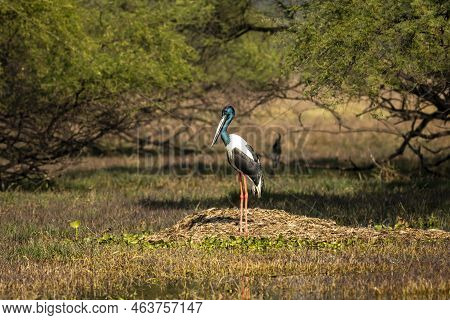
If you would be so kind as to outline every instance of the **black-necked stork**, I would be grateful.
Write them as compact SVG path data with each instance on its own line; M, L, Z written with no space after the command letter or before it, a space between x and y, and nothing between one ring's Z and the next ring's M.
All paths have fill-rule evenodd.
M242 234L242 229L244 208L245 206L245 233L248 234L247 214L248 196L246 176L252 183L252 192L260 198L263 185L263 178L262 169L259 157L254 151L252 147L241 137L235 134L228 134L227 130L236 113L234 109L230 104L222 110L222 118L217 128L211 147L215 144L219 136L220 135L225 145L227 152L228 161L233 168L238 172L237 177L239 181L240 189L240 231Z

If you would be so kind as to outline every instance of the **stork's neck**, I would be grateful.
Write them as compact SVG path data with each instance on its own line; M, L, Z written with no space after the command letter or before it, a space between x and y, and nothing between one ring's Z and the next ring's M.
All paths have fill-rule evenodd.
M229 125L233 119L233 116L229 116L231 117L228 117L223 126L221 132L221 138L225 145L228 145L230 142L230 137L227 131Z

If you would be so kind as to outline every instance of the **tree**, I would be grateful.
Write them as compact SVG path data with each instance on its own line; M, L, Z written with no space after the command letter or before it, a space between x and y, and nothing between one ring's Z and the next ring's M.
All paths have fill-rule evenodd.
M78 153L86 146L108 133L123 130L133 124L133 116L142 106L140 97L146 96L145 105L160 103L162 95L183 90L197 76L198 71L194 63L198 57L195 50L186 43L183 35L177 32L175 23L171 22L171 16L183 13L179 7L169 3L134 0L124 1L24 0L17 1L7 0L0 2L0 119L0 187L4 188L23 179L40 181L45 177L48 165L58 163L64 158Z
M333 110L333 104L344 99L367 97L372 101L364 113L376 114L386 127L385 132L401 138L401 144L385 159L378 159L377 163L387 162L402 154L408 149L417 155L424 169L430 171L450 158L449 145L443 145L450 135L448 124L450 113L450 73L449 42L450 36L449 11L450 5L449 1L433 0L370 0L366 1L348 0L334 1L328 0L318 1L299 1L296 13L288 67L300 74L299 87L303 88L303 98L321 100L320 106L332 112L339 117ZM371 168L376 164L369 164L364 168Z
M198 58L194 65L201 71L201 76L192 83L189 89L179 95L171 94L163 98L166 102L162 107L143 108L139 117L140 130L139 134L132 130L121 133L122 137L135 144L138 135L141 148L147 143L158 146L164 145L178 137L182 144L185 139L179 137L196 136L198 128L214 124L219 110L225 103L232 103L238 106L240 113L240 119L251 114L251 111L273 97L273 89L286 78L281 67L284 50L282 50L283 43L272 35L287 28L283 22L273 21L268 18L267 9L274 10L268 7L265 1L261 7L256 1L244 0L195 0L181 10L183 14L173 15L172 20L176 25L176 30L185 37L187 43L196 51ZM160 139L156 138L164 124L174 128ZM175 149L183 149L177 145Z

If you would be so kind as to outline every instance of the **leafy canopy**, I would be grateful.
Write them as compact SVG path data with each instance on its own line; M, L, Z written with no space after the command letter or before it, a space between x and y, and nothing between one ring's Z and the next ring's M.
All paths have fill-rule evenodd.
M138 109L136 99L141 94L156 100L170 92L181 91L198 78L200 70L195 64L198 59L196 51L187 43L184 35L177 30L177 21L190 12L183 9L188 1L169 2L136 0L120 1L94 0L90 1L60 0L0 0L0 124L0 188L25 178L40 179L44 174L43 165L56 163L64 157L76 154L86 146L107 133L128 129L133 122L132 114Z
M28 83L33 94L39 91L43 95L65 100L81 87L85 88L84 95L94 97L133 91L155 92L155 87L159 90L187 83L195 77L195 67L191 64L197 58L194 50L184 41L184 37L175 30L175 25L169 18L176 14L183 14L178 11L179 6L163 2L152 3L136 0L124 2L103 0L82 2L70 0L52 1L34 0L8 1L0 2L0 15L2 22L2 29L0 34L3 80L15 81L19 79Z
M352 95L376 95L383 86L399 91L410 90L419 85L425 85L438 92L446 89L450 72L449 45L450 33L449 14L450 2L441 0L369 0L365 1L351 0L333 1L329 0L319 1L313 0L299 7L299 17L293 29L294 33L289 60L289 66L301 72L305 82L309 85L309 93L315 94L322 88L338 94L345 93Z

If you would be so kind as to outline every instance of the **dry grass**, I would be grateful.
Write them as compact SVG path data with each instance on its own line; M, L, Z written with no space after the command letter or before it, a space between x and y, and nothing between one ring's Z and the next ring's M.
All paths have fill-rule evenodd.
M0 296L7 299L78 298L122 298L171 299L175 298L224 299L426 299L449 299L449 289L448 242L415 243L389 243L351 246L340 250L305 248L300 249L274 248L265 251L213 249L209 250L186 247L159 249L147 249L118 245L106 245L90 247L79 246L80 254L65 260L56 258L41 260L31 258L2 262L2 273L0 277Z

